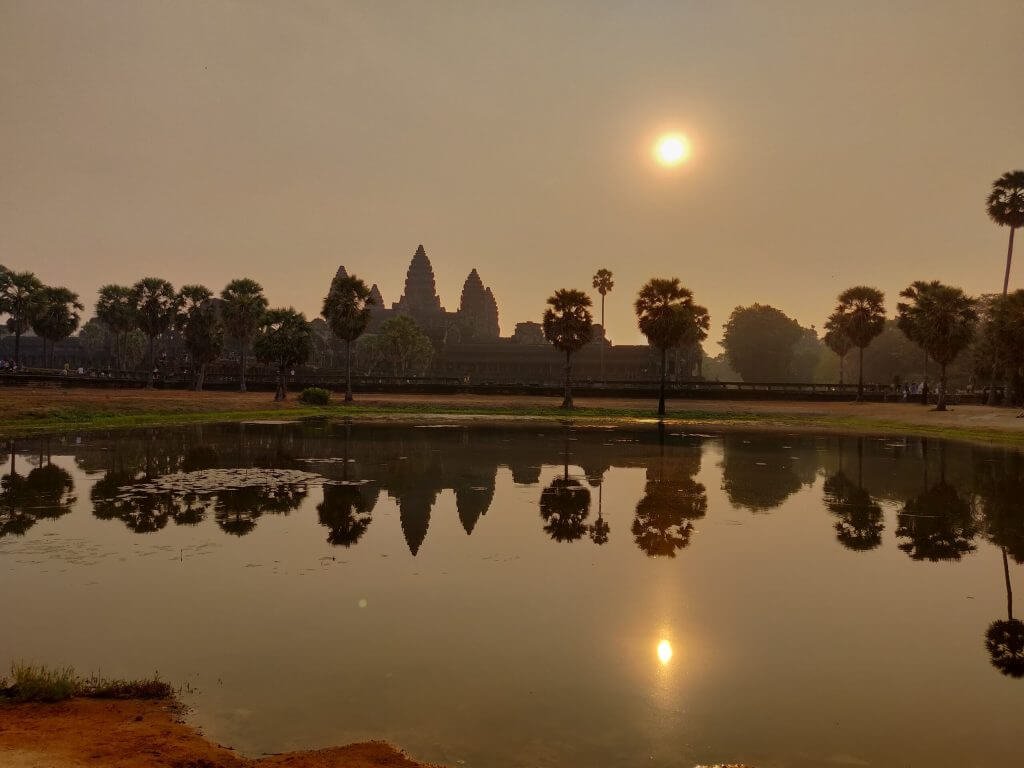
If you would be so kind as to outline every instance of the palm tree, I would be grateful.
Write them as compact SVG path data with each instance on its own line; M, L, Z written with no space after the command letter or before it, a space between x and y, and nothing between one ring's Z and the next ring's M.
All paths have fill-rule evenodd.
M854 345L843 327L844 317L835 311L827 320L825 324L825 333L823 340L828 348L838 356L840 365L839 372L839 385L844 384L844 364L845 358Z
M589 514L591 497L589 491L577 480L569 477L568 468L569 453L568 448L568 436L567 434L563 456L564 475L556 478L542 491L539 504L541 516L545 523L544 529L552 539L558 542L571 542L582 538L589 531L585 521Z
M665 416L665 391L667 350L677 345L696 318L692 292L681 286L678 278L664 279L652 278L641 289L635 302L635 308L639 328L651 344L660 350L661 358L658 415Z
M838 321L853 345L859 349L858 393L856 398L859 403L863 400L863 359L864 349L883 331L885 322L884 294L876 288L865 286L856 286L843 291L838 298L838 305L832 316L839 316Z
M566 355L564 390L564 397L561 407L565 409L573 409L573 402L571 388L571 356L591 340L593 320L589 307L593 305L591 299L582 291L571 289L558 289L547 301L549 308L545 310L542 320L543 331L547 340Z
M992 188L986 202L986 209L989 216L997 225L1009 227L1009 236L1002 294L1003 298L1007 296L1012 259L1015 230L1024 225L1024 170L1016 170L1005 173L993 183ZM988 404L993 405L996 399L995 384L999 361L997 352L993 360L991 377L988 396Z
M1012 258L1015 229L1024 226L1024 170L1015 170L1003 174L1000 178L993 182L992 189L986 201L987 214L997 225L1009 227L1009 237L1002 295L1007 295Z
M1012 590L1006 548L1002 547L1002 559L1007 600L1007 619L993 621L986 632L985 643L992 663L1002 674L1016 678L1024 677L1024 622L1014 618Z
M33 296L44 287L41 281L31 272L13 272L5 269L0 275L0 312L10 315L6 322L8 330L15 336L14 361L16 366L20 366L20 338L29 329L34 307Z
M268 306L268 302L259 283L247 278L232 280L221 292L223 304L222 313L228 333L239 342L241 363L240 376L240 391L246 392L246 359L248 347L259 327Z
M946 411L946 368L968 345L973 337L975 325L978 319L977 302L968 296L959 288L945 285L937 281L916 281L899 294L911 303L898 303L897 324L907 337L918 344L940 367L940 391L936 411Z
M80 326L81 313L84 309L77 294L64 287L55 287L45 286L36 292L33 298L33 306L31 324L33 330L44 342L44 360L46 360L46 342L50 342L50 359L47 363L52 366L53 345L67 338Z
M154 384L155 363L155 339L169 329L175 321L179 304L179 300L172 285L166 280L150 277L139 281L132 287L132 295L137 327L148 337L148 363L149 371L147 381L147 388L152 388Z
M610 270L603 268L597 271L593 278L592 285L599 293L601 297L601 326L604 337L600 349L600 370L602 383L605 383L604 352L604 348L607 337L607 328L605 322L605 296L614 288L613 274Z
M353 401L351 379L351 362L352 344L364 333L370 320L371 308L375 302L366 283L354 275L347 275L339 273L333 280L328 294L323 303L322 315L329 325L334 335L345 342L346 358L345 374L346 378L346 391L344 401L349 402Z
M136 329L136 319L131 287L110 284L102 286L99 290L94 314L105 324L114 338L114 346L115 366L119 371L125 367L125 344L127 335Z

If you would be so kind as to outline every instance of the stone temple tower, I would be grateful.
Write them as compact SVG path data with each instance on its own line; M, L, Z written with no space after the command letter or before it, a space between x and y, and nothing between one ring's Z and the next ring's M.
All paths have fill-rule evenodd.
M499 335L498 314L496 302L490 289L485 287L476 269L473 269L467 277L463 287L458 315L459 323L462 328L465 339L474 341L495 340Z
M443 314L444 310L437 294L433 269L421 243L415 252L407 272L404 292L398 302L393 305L393 309L408 314L418 321L422 319L428 322Z

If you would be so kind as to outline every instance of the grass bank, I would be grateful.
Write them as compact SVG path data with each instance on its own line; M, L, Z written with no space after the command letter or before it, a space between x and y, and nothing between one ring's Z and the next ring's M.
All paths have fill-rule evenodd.
M294 399L275 404L267 392L248 393L20 388L0 389L0 437L12 437L72 429L76 431L231 421L293 419L316 417L419 422L449 419L475 423L506 423L523 419L607 425L655 422L655 401L635 398L581 398L576 410L563 411L555 398L531 396L439 395L362 395L351 405L308 406ZM978 406L961 406L940 414L926 407L904 403L836 403L772 401L686 400L669 401L668 424L708 430L763 429L890 435L914 435L1024 447L1024 419L1016 419L1013 410Z
M96 699L171 699L174 692L169 684L159 679L159 675L139 680L110 679L97 674L88 677L80 676L71 667L55 668L15 661L11 666L10 682L0 676L0 702L24 703L31 702L54 703L76 697Z

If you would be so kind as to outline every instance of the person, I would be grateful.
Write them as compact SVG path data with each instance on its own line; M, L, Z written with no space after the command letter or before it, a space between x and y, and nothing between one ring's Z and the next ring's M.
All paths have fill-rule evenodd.
M929 389L928 382L924 381L921 387L921 405L927 405L928 403Z

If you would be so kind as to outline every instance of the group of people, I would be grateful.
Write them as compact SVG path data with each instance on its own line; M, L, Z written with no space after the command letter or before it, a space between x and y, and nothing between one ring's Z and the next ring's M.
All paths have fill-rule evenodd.
M0 373L16 373L19 369L17 363L12 359L0 358Z

